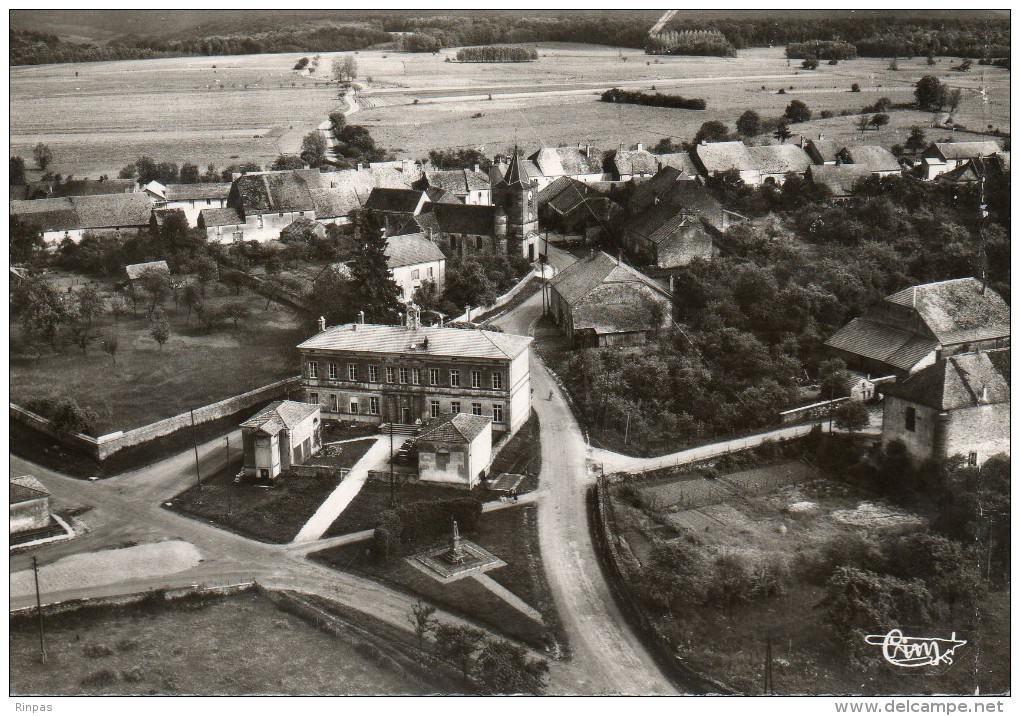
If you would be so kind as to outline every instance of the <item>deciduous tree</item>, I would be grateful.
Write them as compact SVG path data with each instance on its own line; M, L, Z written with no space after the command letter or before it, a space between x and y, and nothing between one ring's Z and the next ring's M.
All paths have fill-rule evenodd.
M52 151L45 143L37 143L33 149L33 156L39 169L45 171L52 161L53 157Z
M759 135L762 130L761 119L758 113L750 109L743 112L738 119L736 123L737 132L746 137L754 137Z
M419 599L412 608L412 612L408 616L408 620L412 626L419 642L419 646L424 646L424 642L427 636L431 634L436 628L437 622L433 616L436 611L435 607Z

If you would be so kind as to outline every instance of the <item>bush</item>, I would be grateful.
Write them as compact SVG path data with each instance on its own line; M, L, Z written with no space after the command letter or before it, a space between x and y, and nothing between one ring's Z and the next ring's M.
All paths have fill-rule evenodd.
M106 644L88 644L83 649L84 656L88 658L99 658L109 656L114 654L114 650Z
M619 486L616 491L619 498L632 506L640 509L645 507L645 500L640 490L633 484L626 483Z
M668 95L657 92L653 94L636 91L629 91L616 88L612 88L601 95L601 102L627 103L659 107L676 108L694 110L705 110L707 105L705 99L695 98L685 98L679 95Z
M858 83L853 83L851 86L851 92L858 93L861 91L860 87Z
M103 668L87 675L82 678L80 682L81 686L89 688L103 688L108 687L118 682L118 675L115 670L108 668Z
M447 500L417 501L403 504L394 509L380 513L373 537L377 555L384 559L399 555L404 547L410 548L441 535L450 534L452 530L452 522L456 520L461 531L470 531L476 528L482 512L482 502L476 498L465 497Z

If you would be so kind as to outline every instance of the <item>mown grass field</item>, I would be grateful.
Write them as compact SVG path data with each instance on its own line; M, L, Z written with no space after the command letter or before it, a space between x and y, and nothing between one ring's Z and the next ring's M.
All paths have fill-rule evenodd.
M12 621L9 644L11 662L10 693L23 695L172 694L215 695L272 694L365 694L418 694L427 692L420 683L386 668L359 653L358 643L326 634L296 616L277 609L265 595L248 593L203 604L171 606L156 611L129 607L98 619L84 611L48 619L46 635L47 664L39 664L38 637L33 620Z
M735 58L647 56L638 50L565 43L540 43L537 62L508 64L445 62L456 54L456 47L431 55L378 50L357 52L363 109L352 120L370 127L377 142L401 157L422 158L432 148L468 146L503 152L515 143L530 152L543 145L587 143L606 148L643 142L650 145L665 137L689 141L703 121L715 119L732 124L743 110L751 107L764 116L778 116L791 99L803 99L816 113L829 108L837 117L794 126L794 132L861 141L852 117L838 117L842 109L857 110L884 95L896 102L911 101L913 84L926 73L966 90L955 120L973 130L991 126L1009 129L1009 72L975 65L967 74L949 70L959 61L943 57L931 68L923 58L899 59L897 71L889 70L889 59L859 59L808 71L785 59L782 47L741 50ZM115 172L143 152L161 161L227 164L248 159L267 163L281 151L297 152L301 137L325 119L326 113L337 105L336 89L313 77L300 77L291 70L300 53L186 58L21 67L11 69L11 151L27 157L36 141L48 142L55 153L53 170L83 176ZM613 86L706 98L708 110L694 111L598 103L597 92ZM888 146L903 141L912 125L930 126L932 114L897 110L886 128L867 133L867 141ZM331 54L322 54L319 75L328 72ZM983 86L990 90L984 106L976 89ZM275 126L278 137L254 138ZM861 93L849 93L854 81L861 86Z
M11 348L9 377L11 400L20 404L34 397L70 396L98 412L97 432L101 435L116 430L127 430L223 399L299 373L295 346L305 337L296 318L290 310L271 303L267 309L265 299L244 289L238 297L224 286L208 286L206 303L213 305L240 299L248 302L252 314L235 329L230 322L208 333L193 314L189 320L183 304L176 309L171 298L164 306L170 328L170 339L162 348L151 338L142 298L136 315L121 316L117 321L108 313L94 321L94 333L117 335L116 363L102 348L100 339L91 344L84 353L75 345L60 342L56 351L46 344L44 354L37 360L22 351L24 333L16 316L10 318ZM113 289L109 283L100 285L104 293Z

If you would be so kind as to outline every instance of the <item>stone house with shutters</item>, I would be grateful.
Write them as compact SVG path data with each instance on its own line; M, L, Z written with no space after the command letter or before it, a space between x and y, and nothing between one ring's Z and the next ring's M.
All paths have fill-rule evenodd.
M444 414L425 423L415 442L417 448L419 479L426 482L437 482L456 485L469 489L474 488L486 474L492 459L492 420L486 416L478 416L465 413Z
M242 424L243 473L260 481L272 481L292 465L300 465L321 449L321 423L319 406L287 400L272 402Z
M696 258L710 259L713 254L713 239L701 221L695 214L676 204L670 203L660 203L647 208L624 224L620 233L621 243L629 254L639 265L662 269L670 269L686 265Z
M882 431L883 445L897 439L906 446L908 453L918 460L934 459L940 461L953 456L961 456L969 465L980 465L993 455L1010 453L1010 353L1008 349L957 354L937 361L903 381L886 386Z
M492 430L497 433L515 432L529 418L531 407L530 358L531 337L479 330L420 325L418 309L411 305L404 326L352 323L327 327L320 321L320 332L297 346L302 359L302 380L306 401L321 406L325 418L374 423L420 424L442 414L463 412L492 418Z

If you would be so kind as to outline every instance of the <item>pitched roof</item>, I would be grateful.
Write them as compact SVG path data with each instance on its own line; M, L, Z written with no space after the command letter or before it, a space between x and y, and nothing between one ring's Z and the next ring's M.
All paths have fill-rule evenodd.
M424 424L417 438L421 440L426 440L448 442L470 442L481 433L492 420L488 417L464 413L442 414Z
M82 179L59 182L34 182L29 185L28 196L33 196L37 193L47 197L92 196L97 195L129 193L134 192L136 185L134 179L116 179L100 180Z
M315 208L310 190L324 188L324 181L319 170L292 170L288 171L270 171L244 174L233 182L229 200L232 206L240 208L247 214L310 211Z
M422 213L429 213L433 215L441 231L447 233L483 235L487 236L493 234L496 207L488 205L468 205L439 203L429 205Z
M932 146L941 157L947 160L958 160L979 157L987 157L1002 151L995 141L971 141L969 142L951 142L945 143L935 142Z
M807 145L807 150L809 154L815 155L816 159L822 162L834 162L838 159L837 155L841 148L836 143L831 140L817 139L819 140L808 140Z
M10 477L9 488L10 505L49 496L48 491L35 477L28 475L16 477Z
M155 272L169 275L171 272L166 260L153 261L135 264L125 265L125 271L129 279L133 281L139 278L144 274L148 272Z
M550 284L568 305L575 306L602 284L615 283L637 284L650 287L660 294L667 295L661 287L636 269L610 256L604 252L600 251L585 259L581 259L560 272L550 280Z
M10 213L37 225L44 231L133 227L147 226L151 217L152 203L146 194L139 192L66 197L10 202Z
M995 291L989 288L982 293L982 282L975 278L961 278L910 287L887 297L888 302L911 307L917 312L928 327L943 345L1010 336L1010 308Z
M757 165L750 155L746 146L740 140L723 142L706 143L695 145L694 152L708 174L730 170L746 171L757 169Z
M376 353L500 359L513 359L527 350L532 341L531 337L480 330L422 326L413 330L403 326L371 324L344 324L331 327L300 344L299 349L337 350Z
M617 283L613 282L596 286L589 295L571 308L573 329L578 330L592 330L599 334L630 333L653 330L661 327L649 307L656 301L664 301L663 296L647 284L631 282Z
M680 152L656 155L656 159L660 168L669 167L678 170L679 176L685 179L695 179L698 175L698 171L691 158L687 152Z
M233 225L241 225L245 224L245 219L232 207L225 207L221 208L204 209L200 212L199 217L201 224L206 227L211 227Z
M811 159L803 149L793 144L782 144L780 145L767 145L747 148L749 153L763 173L774 174L785 174L789 172L804 173L812 163Z
M311 415L319 413L320 409L318 405L286 400L271 403L247 420L241 423L239 427L260 430L270 435L275 435L285 429L292 430L300 423Z
M637 150L617 150L613 156L613 162L617 175L650 174L654 174L658 169L659 163L655 154L643 149Z
M671 236L685 225L696 224L700 225L692 215L682 207L667 203L662 203L649 207L634 217L623 226L623 230L635 233L647 240L657 244Z
M440 170L426 168L423 175L429 186L446 190L456 196L466 196L470 191L487 190L490 186L489 175L485 172L472 169Z
M635 185L629 203L631 214L637 214L656 203L682 207L717 229L723 229L723 206L701 182L684 180L680 170L668 166L662 168L652 177L643 183Z
M558 147L543 147L529 158L542 174L547 177L572 176L604 173L603 165L605 153L601 150L592 148Z
M938 341L933 338L920 335L911 331L897 328L865 316L856 318L839 330L825 342L826 346L887 364L904 371L909 371L923 358L940 347Z
M562 216L568 214L589 199L604 198L602 194L583 182L571 177L563 176L555 180L538 194L538 206L547 205Z
M871 176L871 170L866 166L854 164L842 164L833 166L825 165L819 165L811 166L808 170L811 180L815 183L827 185L835 197L843 197L850 196L857 181Z
M169 201L192 201L217 199L226 200L232 187L231 183L209 182L199 182L201 183L178 184L168 184L165 188L165 198Z
M393 268L445 260L445 256L439 247L419 233L396 236L392 236L386 239L386 252L389 268Z
M433 203L455 203L459 204L464 202L454 194L446 189L439 187L430 187L424 190L429 201Z
M851 163L858 167L865 167L871 172L893 172L901 170L898 160L891 152L883 147L875 145L853 145L845 148L840 152L840 156L846 158Z
M912 402L931 407L941 411L972 407L979 405L1010 403L1009 350L1000 351L967 353L959 354L940 360L901 382L890 385L883 392Z
M365 209L395 213L405 213L414 214L425 197L424 192L419 190L399 188L377 188L372 189L365 203Z
M507 185L515 185L530 186L534 178L531 173L526 161L522 159L521 155L515 150L503 179Z

